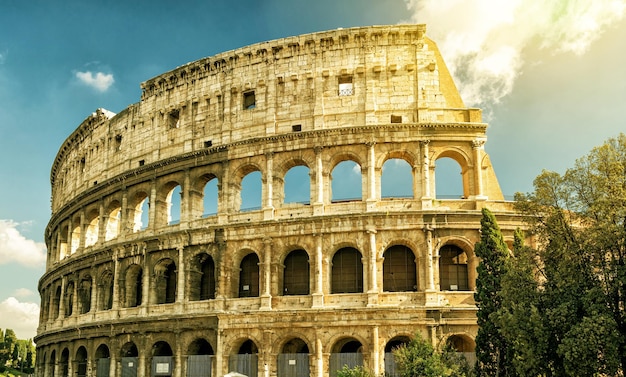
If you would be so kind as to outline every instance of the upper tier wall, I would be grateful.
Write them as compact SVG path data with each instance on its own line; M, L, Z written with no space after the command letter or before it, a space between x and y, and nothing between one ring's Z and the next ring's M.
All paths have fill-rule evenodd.
M435 44L424 36L425 25L401 25L355 28L309 34L256 44L189 63L142 83L142 100L116 115L100 109L86 119L62 145L51 169L52 201L53 213L82 192L109 179L141 166L209 147L226 146L246 140L299 131L303 132L345 127L381 125L392 123L481 123L480 110L465 107Z

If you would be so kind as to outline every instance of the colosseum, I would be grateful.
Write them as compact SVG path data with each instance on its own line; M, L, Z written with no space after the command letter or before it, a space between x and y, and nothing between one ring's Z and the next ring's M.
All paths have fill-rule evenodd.
M505 200L484 147L487 127L479 110L465 106L435 43L425 36L424 24L351 28L308 34L255 44L186 64L141 83L141 100L116 114L101 108L86 118L62 144L51 168L52 213L45 235L48 250L46 271L40 280L41 312L37 338L37 374L44 377L101 376L222 376L235 372L248 376L335 376L342 366L362 365L378 375L396 376L392 349L418 332L436 347L450 344L473 361L477 309L473 296L478 261L472 251L479 238L481 208L488 207L496 216L508 243L520 221L510 202ZM437 164L446 158L461 172L443 180ZM456 197L438 197L441 185L456 184L463 189Z

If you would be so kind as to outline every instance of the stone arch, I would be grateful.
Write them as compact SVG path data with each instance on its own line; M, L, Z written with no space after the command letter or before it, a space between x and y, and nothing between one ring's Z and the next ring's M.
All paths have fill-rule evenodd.
M206 300L215 298L216 286L216 265L212 256L205 252L199 252L192 258L189 273L189 301L195 301Z
M282 264L283 268L282 283L282 295L308 295L310 292L310 257L307 251L301 248L297 248L292 250L286 254Z
M330 190L328 197L331 199L331 202L342 201L353 201L362 200L365 186L365 182L363 178L363 169L364 165L360 155L349 151L337 154L331 157L329 166L330 170L329 179L330 183L328 186Z
M107 241L117 238L119 236L121 229L121 203L117 200L113 200L108 206L105 215L105 235L104 239Z
M194 219L216 215L220 209L219 208L219 198L221 195L221 179L216 173L208 172L201 175L195 179L189 191L189 195L191 215L191 219Z
M132 232L136 232L147 229L149 225L149 209L151 205L150 200L150 196L147 191L140 190L131 195L130 194L128 220L130 224L130 228Z
M53 349L50 354L50 357L48 367L50 371L50 375L51 377L55 377L56 372L55 369L57 368L55 368L57 361L56 354L56 350Z
M113 302L114 276L112 270L107 268L100 275L98 280L97 291L97 310L108 310L112 308Z
M251 251L243 256L239 264L238 293L238 297L258 297L260 293L260 271L259 267L260 259L256 252Z
M75 284L73 280L69 280L66 284L65 289L65 295L64 299L65 311L64 315L67 317L71 316L73 313L74 300L75 300L74 294Z
M157 226L173 225L179 223L183 215L183 210L184 204L182 198L182 186L179 180L174 177L168 177L169 179L162 184L157 191L156 204L156 208Z
M134 342L130 341L125 343L124 344L120 349L120 357L138 357L139 355L138 348Z
M65 258L70 255L70 249L69 245L70 239L68 239L69 229L69 225L65 222L60 228L58 235L59 248L58 253L58 259L61 260Z
M462 198L468 198L473 194L470 185L470 180L472 173L472 163L471 157L466 154L463 150L457 147L450 147L438 151L433 157L431 166L433 167L435 174L432 174L433 180L433 188L432 192L437 193L438 181L447 185L452 185L459 179L461 180L462 192ZM460 178L452 176L451 174L445 174L445 177L437 174L437 161L444 158L448 158L457 163L460 170Z
M331 265L331 293L363 293L363 272L362 253L357 249L353 247L342 247L333 254Z
M213 370L214 353L213 348L207 340L203 338L195 338L189 345L187 349L187 376L202 376L213 375Z
M266 179L264 169L255 163L250 162L242 165L234 170L230 182L230 186L232 190L233 209L236 211L255 209L262 206L263 191L262 182ZM243 201L243 195L248 194L253 199ZM250 174L256 173L257 171L259 176L258 178L256 174L252 176ZM260 192L256 192L259 187L256 185L260 185Z
M61 352L61 354L59 360L59 371L61 376L69 376L70 358L70 354L69 350L66 346Z
M60 313L60 304L62 299L61 295L62 289L60 284L59 283L54 291L54 296L51 301L51 305L50 314L52 317L51 319L55 320L59 317Z
M291 203L310 204L311 202L312 185L311 172L309 166L302 164L291 167L282 177L283 189L281 190L282 194L282 198L280 198L280 204L285 203L286 204Z
M398 375L397 370L397 365L393 353L394 349L403 345L407 345L411 342L411 337L404 335L397 335L392 338L385 344L384 353L384 367L385 375L393 376Z
M85 230L84 243L85 247L94 246L98 240L99 234L99 220L100 218L98 209L92 209L86 212L85 220L87 225Z
M177 267L175 262L170 258L161 258L154 266L153 271L154 277L151 288L152 302L156 304L167 304L176 302L177 290Z
M385 160L381 168L382 171L380 177L380 198L415 198L415 181L413 165L404 159L393 157Z
M383 291L392 292L398 292L417 291L418 287L418 278L416 258L415 252L407 246L396 244L387 248L383 254Z
M280 347L276 357L277 363L277 377L298 376L306 376L310 375L309 356L312 352L311 349L306 341L299 337L292 337L285 340Z
M96 371L95 376L98 377L108 377L110 369L110 359L111 359L109 347L105 343L101 343L96 349L94 355L95 367Z
M81 237L82 231L80 226L81 222L80 216L75 216L72 221L73 225L71 234L70 247L70 255L75 254L78 250L80 246L81 242Z
M209 341L205 339L200 337L201 338L196 338L188 345L187 350L187 355L214 355L214 350Z
M256 342L249 338L238 340L238 347L233 348L234 352L229 355L229 370L237 372L248 376L257 375L258 367L258 357L259 349Z
M83 314L88 313L91 309L91 298L93 293L92 280L91 274L87 273L80 277L78 288L78 308L79 314Z
M359 366L363 366L363 356L367 351L364 345L368 344L361 339L350 336L342 336L331 343L329 365L330 376L335 377L338 371L342 369L345 366L352 368Z
M80 346L77 350L75 356L74 362L75 374L79 377L87 377L87 363L88 357L86 348L84 346Z
M469 291L474 289L474 285L470 278L471 259L467 251L456 242L446 242L437 251L439 258L439 282L440 290L445 291Z
M143 301L143 268L139 265L133 263L126 268L124 276L124 280L119 283L124 289L124 303L127 308L140 306Z
M475 343L475 339L467 333L452 333L443 338L439 344L439 348L442 349L447 346L451 347L456 353L463 356L471 367L476 363Z

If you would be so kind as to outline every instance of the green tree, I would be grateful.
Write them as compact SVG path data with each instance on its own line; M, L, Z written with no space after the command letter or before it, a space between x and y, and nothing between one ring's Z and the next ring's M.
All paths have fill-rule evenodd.
M337 372L337 377L374 377L374 374L370 371L361 366L356 366L351 368L346 365L344 365L342 369L338 371Z
M439 377L443 376L454 377L469 377L473 375L471 369L467 363L466 359L447 346L442 353L435 352L433 346L418 333L411 340L408 344L404 344L393 350L394 356L400 376L405 377L423 376L426 377Z
M475 301L478 308L477 321L479 327L476 339L477 374L489 376L511 376L516 374L511 362L511 350L508 346L496 319L496 316L502 305L502 297L500 293L502 284L501 280L506 270L506 261L508 257L508 250L497 222L493 214L487 208L483 208L481 222L481 241L475 245L475 255L480 258L476 283Z
M544 343L540 341L529 351L543 361L546 375L562 376L573 375L613 375L624 372L626 364L626 327L624 310L626 297L626 136L622 134L592 150L563 175L545 171L535 179L533 194L517 195L517 208L527 215L531 232L536 238L538 263L535 268L541 276L537 290L536 310L541 323Z

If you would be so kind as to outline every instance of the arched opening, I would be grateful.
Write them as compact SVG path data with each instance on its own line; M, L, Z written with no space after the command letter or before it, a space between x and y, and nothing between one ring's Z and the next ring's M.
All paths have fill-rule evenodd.
M202 216L205 217L216 215L218 211L218 179L214 177L210 177L206 183L203 189L203 212Z
M125 276L124 286L125 292L125 299L126 307L136 307L141 305L143 298L142 287L143 289L143 269L138 264L133 264L127 268Z
M343 338L336 342L333 346L331 350L329 370L331 377L336 377L338 371L342 369L345 366L349 368L353 368L359 366L363 366L363 347L360 341L353 338Z
M104 343L98 346L95 352L96 370L96 377L108 377L110 368L110 353L109 349Z
M80 226L77 226L73 228L71 236L70 251L70 255L72 255L77 252L78 248L79 248L81 235L81 230Z
M55 369L56 365L56 351L54 350L51 352L50 361L48 365L48 369L50 370L50 375L51 377L55 377L56 373Z
M383 273L383 291L392 292L417 291L417 270L415 260L415 256L411 249L402 245L396 245L389 248L384 252Z
M68 236L69 228L67 225L63 226L58 234L59 250L58 249L59 256L59 260L63 259L69 255L68 240Z
M212 367L214 356L213 348L211 346L205 339L200 338L195 340L189 345L187 355L188 353L187 366L187 377L210 377L212 374Z
M436 199L457 199L466 198L464 190L463 179L461 167L457 161L448 157L443 157L436 160L435 165Z
M120 232L121 225L120 221L121 217L121 206L118 201L113 201L109 206L108 216L106 218L105 241L108 241L118 237Z
M177 185L169 191L166 197L167 214L167 224L172 225L180 223L181 217L182 190L180 185Z
M87 375L87 352L86 347L83 346L79 347L76 353L75 362L75 372L78 377L86 377Z
M358 250L350 247L339 249L334 255L332 261L331 288L331 293L363 293L363 274L362 255Z
M258 210L262 208L262 177L260 171L253 171L244 177L241 182L241 190L240 194L241 202L240 211L247 211Z
M212 257L206 253L202 253L193 258L192 264L192 268L190 272L190 286L189 297L190 301L206 300L215 298L215 264Z
M277 376L280 377L303 376L310 376L309 357L309 347L301 338L293 338L284 344L281 351L277 356Z
M248 339L242 343L238 350L237 354L230 355L229 360L229 371L243 374L252 377L256 377L258 372L258 347L253 341Z
M440 249L439 266L440 290L445 291L465 291L469 290L468 277L468 272L467 255L462 249L454 245L445 245Z
M288 170L284 178L284 203L291 203L310 204L310 172L308 167L303 165L299 165Z
M381 198L413 198L413 175L412 168L407 161L397 158L387 159L382 167L381 186Z
M99 232L99 213L95 210L90 212L87 220L88 224L87 228L85 232L85 247L94 246L98 240Z
M347 160L341 162L334 167L331 174L331 188L332 192L331 199L332 202L352 201L357 201L362 199L362 179L361 166L352 160Z
M121 349L120 356L121 354L121 375L124 377L137 377L138 361L138 350L136 346L133 342L127 342Z
M158 376L167 377L172 376L173 372L173 353L171 348L168 343L163 341L159 341L154 344L152 348L152 372L151 376Z
M385 376L394 377L399 377L397 370L397 366L393 352L397 348L404 345L408 345L410 342L410 338L406 336L398 336L393 338L387 343L385 347L384 364Z
M452 335L446 340L446 344L459 354L464 356L470 366L475 365L476 361L475 346L475 342L470 337L463 335Z
M142 192L137 194L135 198L135 205L133 208L133 232L137 232L146 229L149 225L149 209L150 207L149 198L146 194Z
M102 273L98 283L97 306L97 310L108 310L112 308L113 300L113 286L114 280L113 273L109 270L107 270Z
M70 282L66 285L65 296L65 317L69 317L73 314L74 296L74 282Z
M309 257L307 252L303 250L294 250L288 254L284 261L283 282L283 295L309 295Z
M61 351L61 355L59 363L59 370L60 372L62 377L70 376L69 375L69 352L68 348L64 348L62 352Z
M160 261L154 266L154 283L152 292L153 294L153 302L157 304L163 304L174 303L176 299L177 283L177 274L176 265L173 260L168 258Z
M78 291L78 310L80 314L88 313L91 309L92 284L92 280L91 276L87 275L81 279L79 284Z
M60 286L57 286L51 305L51 309L50 310L52 318L50 319L55 320L59 317L60 313L59 311L60 309L60 305L62 297L61 296L61 290L62 290Z
M239 297L259 297L259 257L254 253L250 253L243 258L240 264L239 294Z

